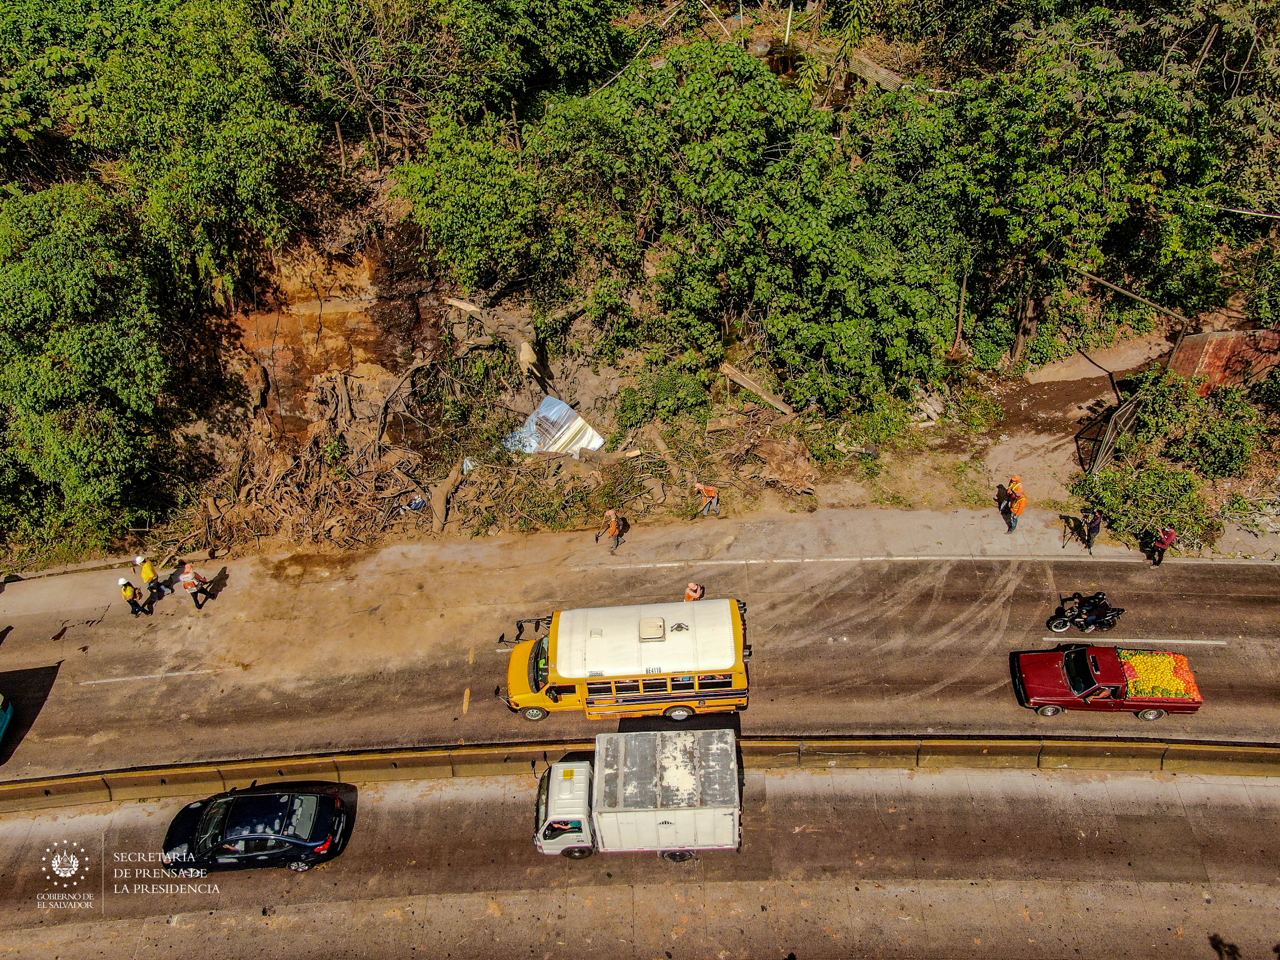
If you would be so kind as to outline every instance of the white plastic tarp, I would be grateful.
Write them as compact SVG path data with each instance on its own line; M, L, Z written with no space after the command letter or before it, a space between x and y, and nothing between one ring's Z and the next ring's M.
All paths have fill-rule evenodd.
M580 450L597 450L603 445L604 440L579 414L561 400L547 396L519 429L510 434L504 441L504 445L513 452L536 453L568 453L576 456Z

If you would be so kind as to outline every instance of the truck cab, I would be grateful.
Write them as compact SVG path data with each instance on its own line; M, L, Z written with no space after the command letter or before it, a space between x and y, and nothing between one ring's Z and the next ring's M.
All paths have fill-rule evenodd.
M545 854L560 854L575 860L590 856L594 849L590 805L592 767L588 761L553 763L541 778L536 806L534 842L538 850Z

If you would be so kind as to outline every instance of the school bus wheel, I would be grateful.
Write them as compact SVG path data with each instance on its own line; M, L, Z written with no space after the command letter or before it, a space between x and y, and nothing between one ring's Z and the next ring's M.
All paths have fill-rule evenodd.
M695 711L687 706L674 706L668 708L664 711L664 715L667 719L678 722L686 721L695 715Z
M532 706L521 709L520 713L523 718L530 721L540 721L544 719L548 716L548 711L544 708Z

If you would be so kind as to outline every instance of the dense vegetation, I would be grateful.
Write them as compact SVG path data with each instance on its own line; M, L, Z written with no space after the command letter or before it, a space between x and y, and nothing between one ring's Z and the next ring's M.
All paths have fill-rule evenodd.
M1091 284L1083 269L1190 314L1244 291L1247 310L1260 324L1280 325L1276 222L1224 209L1280 210L1280 6L1259 0L1082 3L1077 0L826 0L796 18L800 68L783 78L724 34L736 25L739 39L777 7L747 5L746 25L708 18L704 4L581 0L12 0L0 10L0 518L7 535L100 541L166 514L198 482L201 460L183 439L218 400L216 316L253 294L269 255L366 200L369 178L397 160L389 181L408 203L433 264L466 289L526 298L536 307L544 349L575 350L561 307L579 302L593 327L597 358L641 357L642 368L616 411L623 426L707 410L713 369L726 358L749 366L797 404L831 417L868 416L976 370L1016 371L1157 323L1153 310ZM1201 401L1170 380L1157 410L1178 408L1177 429L1151 412L1116 470L1194 472L1199 482L1240 472L1261 441L1260 420L1245 396L1221 392ZM897 91L848 80L851 51L872 34L909 78Z

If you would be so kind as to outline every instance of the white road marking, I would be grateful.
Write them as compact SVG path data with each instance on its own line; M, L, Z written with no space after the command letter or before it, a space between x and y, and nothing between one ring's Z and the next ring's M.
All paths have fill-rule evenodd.
M608 564L573 567L574 572L591 572L603 569L609 570L656 569L695 566L732 566L831 563L847 563L936 560L941 561L1038 561L1077 560L1081 561L1094 560L1101 562L1138 562L1137 559L1117 558L1065 557L1061 558L1031 557L988 557L969 555L870 555L864 556L738 559L693 559L678 561L650 562L627 564Z
M207 674L217 672L211 669L204 669L200 670L182 671L99 679L82 681L78 685L88 685L159 679Z
M824 557L736 559L693 559L672 561L585 565L572 567L573 572L597 572L601 570L617 570L658 569L697 566L735 566L822 563L850 563L903 561L986 562L1076 562L1149 564L1142 556L1096 556L1068 554L1062 556L1046 555L1015 556L1011 555L993 556L966 554L962 555L880 555ZM1172 564L1218 564L1227 565L1260 564L1274 565L1272 561L1251 559L1187 558L1165 561Z
M1226 646L1229 641L1225 640L1170 639L1166 638L1156 639L1117 638L1101 635L1094 637L1090 635L1093 640L1105 640L1105 645L1122 644L1165 645L1203 645ZM1043 641L1056 641L1061 642L1065 639L1073 639L1084 643L1083 635L1070 637L1066 634L1060 634L1052 637L1042 637Z
M468 713L471 697L471 691L470 687L467 687L464 692L462 703L462 713L464 716Z

